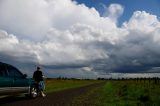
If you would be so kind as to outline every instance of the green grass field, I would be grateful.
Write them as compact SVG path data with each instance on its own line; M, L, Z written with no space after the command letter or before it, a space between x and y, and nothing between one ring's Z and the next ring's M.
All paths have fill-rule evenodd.
M59 91L67 89L79 87L95 83L100 82L96 80L47 80L45 81L46 89L45 90L47 93L52 92Z
M149 84L149 81L145 81L138 82L134 80L126 80L122 81L106 81L105 85L100 89L99 88L100 97L96 99L98 100L96 101L98 106L160 106L160 82L159 84L155 84L154 81L151 81Z

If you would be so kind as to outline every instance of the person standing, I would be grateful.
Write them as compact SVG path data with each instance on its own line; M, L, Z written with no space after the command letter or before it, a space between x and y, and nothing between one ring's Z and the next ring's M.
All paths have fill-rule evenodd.
M45 97L46 95L44 93L45 86L44 81L44 77L43 73L40 68L41 67L37 67L37 70L35 71L33 75L33 79L37 82L39 90L41 94L41 96Z

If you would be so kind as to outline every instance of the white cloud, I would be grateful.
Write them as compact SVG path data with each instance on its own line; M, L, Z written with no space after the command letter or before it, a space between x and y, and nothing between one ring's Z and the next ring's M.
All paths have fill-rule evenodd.
M144 11L137 11L133 13L133 15L128 22L125 22L121 28L116 26L117 19L123 12L123 7L118 4L111 4L108 9L110 14L106 17L100 17L98 12L93 8L89 8L82 4L80 5L70 0L24 0L23 2L19 0L13 1L6 0L1 2L0 7L0 28L3 30L0 30L0 55L10 56L8 58L21 62L33 63L37 63L50 66L54 65L63 66L63 65L68 66L80 65L78 70L84 70L79 73L111 72L117 70L123 72L126 67L132 69L136 67L138 70L136 71L145 71L152 67L158 67L157 65L160 61L157 57L159 57L160 51L159 49L160 45L159 40L160 42L160 23L156 16L148 13ZM7 34L12 33L14 34Z
M98 12L93 8L89 8L82 4L83 5L78 5L70 0L22 0L24 1L18 0L11 0L13 1L7 0L5 0L1 2L0 7L0 18L1 16L0 23L0 28L5 30L8 32L16 34L19 38L24 38L33 39L37 41L38 39L38 41L43 39L47 33L49 28L53 27L60 30L65 30L74 25L79 23L94 26L98 28L100 27L105 30L111 30L116 27L115 23L110 20L110 19L106 17L107 18L100 17Z
M47 2L44 0L31 0L33 1L26 0L20 1L22 0L11 0L13 1L7 0L3 0L0 5L0 18L1 16L0 23L0 28L1 28L17 35L18 37L23 38L39 39L38 37L44 36L44 35L48 29L49 28L51 27L51 20L48 13L47 12Z
M106 7L104 4L103 7L105 8L106 12L104 13L104 17L105 16L109 17L112 21L117 22L117 19L122 15L124 11L124 7L122 5L114 3L115 4L110 4L109 7Z
M153 15L144 11L137 11L135 12L134 12L132 16L129 21L130 22L124 23L124 25L125 27L130 30L136 30L148 33L154 31L156 27L157 28L160 27L160 23L156 15Z

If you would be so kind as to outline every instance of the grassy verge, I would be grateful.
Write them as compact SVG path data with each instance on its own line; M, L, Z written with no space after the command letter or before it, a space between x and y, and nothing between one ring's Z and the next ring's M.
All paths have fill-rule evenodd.
M53 92L67 89L79 87L95 83L100 82L96 80L46 80L45 82L46 88L45 92L50 93L48 92Z
M125 80L127 81L106 81L106 83L100 91L99 93L101 93L101 97L100 97L97 99L98 103L99 106L147 106L160 106L160 85L158 84L151 83L147 82L140 82Z

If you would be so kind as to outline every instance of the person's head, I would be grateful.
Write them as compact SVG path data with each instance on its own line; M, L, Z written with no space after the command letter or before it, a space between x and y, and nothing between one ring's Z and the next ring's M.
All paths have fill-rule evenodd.
M40 68L41 67L37 66L37 70L40 70Z

